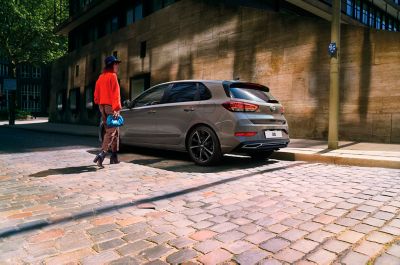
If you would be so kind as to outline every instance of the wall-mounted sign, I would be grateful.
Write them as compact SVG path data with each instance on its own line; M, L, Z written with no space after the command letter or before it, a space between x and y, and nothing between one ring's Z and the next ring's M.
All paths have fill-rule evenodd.
M11 91L15 91L17 89L16 80L17 79L4 79L3 89L6 90Z
M337 46L335 42L333 42L329 44L328 48L328 52L331 57L334 57L336 55L337 51Z

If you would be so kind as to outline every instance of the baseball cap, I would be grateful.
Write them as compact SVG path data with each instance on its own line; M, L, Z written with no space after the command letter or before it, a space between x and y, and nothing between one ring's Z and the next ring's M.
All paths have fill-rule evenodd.
M107 58L106 56L105 62L106 66L107 66L114 63L121 63L120 59L119 61L115 56L108 56Z

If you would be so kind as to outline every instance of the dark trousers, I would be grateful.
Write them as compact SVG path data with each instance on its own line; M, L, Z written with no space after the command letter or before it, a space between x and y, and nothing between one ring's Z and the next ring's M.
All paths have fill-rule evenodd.
M109 105L99 105L99 109L101 113L102 117L102 121L104 125L105 130L105 134L103 139L102 148L103 152L107 152L111 149L112 152L117 152L119 149L119 128L117 127L108 127L106 121L108 115L112 115L113 114L112 107Z

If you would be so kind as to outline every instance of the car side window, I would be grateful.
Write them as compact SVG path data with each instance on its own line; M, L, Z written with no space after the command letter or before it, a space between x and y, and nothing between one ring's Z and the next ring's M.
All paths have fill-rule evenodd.
M183 102L194 101L196 100L197 92L196 83L175 83L168 91L167 96L165 102L166 103L170 103Z
M165 91L169 84L165 84L167 85L163 85L155 87L147 91L136 99L135 102L135 106L133 107L138 107L151 105L160 104L162 100Z
M198 83L199 99L202 100L207 100L211 98L211 94L208 88L203 84L202 83Z

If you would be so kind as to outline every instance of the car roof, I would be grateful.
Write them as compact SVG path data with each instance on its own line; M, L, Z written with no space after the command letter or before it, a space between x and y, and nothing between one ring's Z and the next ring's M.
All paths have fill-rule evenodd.
M210 80L194 79L189 79L185 80L178 80L170 81L162 83L159 84L164 84L179 83L190 82L194 82L211 83L216 83L221 84L226 80Z
M255 83L245 81L237 80L212 80L204 79L206 80L200 79L189 79L187 80L178 80L170 81L158 84L156 85L168 84L175 83L194 82L208 83L221 84L225 84L230 85L235 83L246 84L252 84L256 85L263 86L263 85Z
M264 90L269 91L269 87L256 83L249 82L237 80L209 80L194 79L190 80L178 80L162 83L155 86L167 84L183 83L188 82L197 82L211 84L216 84L221 85L225 88L223 89L228 89L233 86L238 85L238 87L244 87L242 86L257 88L255 89L260 89Z

